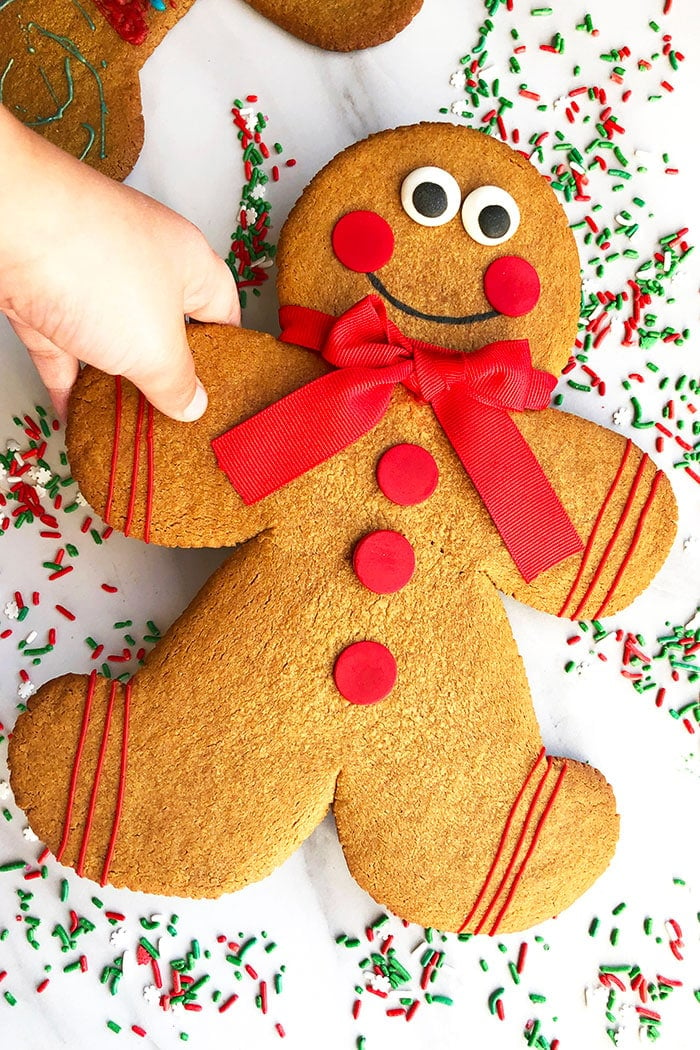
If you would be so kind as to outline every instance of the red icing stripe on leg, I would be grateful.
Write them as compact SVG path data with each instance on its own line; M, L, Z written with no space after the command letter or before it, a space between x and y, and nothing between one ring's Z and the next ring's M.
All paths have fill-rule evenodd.
M544 757L545 750L543 746L539 752L537 758L518 793L509 813L493 860L483 884L475 902L458 931L462 933L472 920L488 890L489 885L505 848L506 841L518 808L528 786L537 768Z
M89 677L81 727L69 786L69 793L64 822L63 836L55 858L60 861L66 848L69 836L72 813L84 746L89 724L92 704L96 683L97 671L92 671Z
M117 470L121 429L122 397L122 378L118 374L115 378L115 410L113 444L108 489L107 497L104 514L104 518L108 521L111 513Z
M122 746L121 752L119 786L114 819L107 851L101 876L101 885L106 885L118 834L126 788L129 728L132 683L130 680L125 687L123 717Z
M649 459L648 455L644 453L639 464L619 520L609 540L597 569L583 596L571 618L578 619L586 602L597 584L606 566L612 551L632 508L642 477L644 470Z
M613 495L618 485L628 460L632 445L631 440L627 439L622 458L612 483L608 491L594 523L579 568L570 590L562 607L557 615L563 617L574 595L587 566L602 521Z
M535 829L530 845L519 869L513 880L505 901L497 917L489 931L489 935L493 936L497 932L498 928L513 900L518 887L528 864L535 850L545 823L552 809L567 770L567 763L564 761L553 789Z
M611 600L624 573L636 549L652 505L656 496L662 473L658 470L653 479L648 497L640 513L638 521L627 552L601 605L595 614L595 618L602 616L607 606Z
M530 803L519 835L509 862L491 902L482 917L474 932L478 934L482 931L491 912L505 888L517 861L534 816L535 810L552 765L552 759L548 756L546 760L546 767Z
M111 685L101 743L99 751L87 816L76 870L77 874L82 876L84 872L84 864L92 828L99 789L100 781L105 757L118 682L114 680Z

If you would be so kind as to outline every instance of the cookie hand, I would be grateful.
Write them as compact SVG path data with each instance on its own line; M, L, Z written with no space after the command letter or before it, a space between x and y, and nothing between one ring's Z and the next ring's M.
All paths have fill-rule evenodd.
M60 416L66 415L69 394L83 360L106 372L127 376L156 408L172 418L189 422L201 417L207 406L207 395L197 377L185 333L184 314L205 321L239 324L240 312L235 283L225 263L210 249L201 233L188 221L147 196L103 177L25 128L0 106L0 152L6 160L0 173L0 306L29 352Z

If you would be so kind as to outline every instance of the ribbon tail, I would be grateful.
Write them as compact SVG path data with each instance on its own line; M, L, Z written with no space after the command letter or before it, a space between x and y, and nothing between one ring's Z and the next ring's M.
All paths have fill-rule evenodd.
M394 385L401 380L407 368L399 366L393 369L347 368L329 373L300 388L214 439L211 443L219 466L247 505L253 504L342 451L374 427L387 410Z
M479 494L521 575L528 584L544 571L583 549L583 544L562 504L534 454L513 420L505 410L476 402L453 389L447 391L432 402L433 410Z

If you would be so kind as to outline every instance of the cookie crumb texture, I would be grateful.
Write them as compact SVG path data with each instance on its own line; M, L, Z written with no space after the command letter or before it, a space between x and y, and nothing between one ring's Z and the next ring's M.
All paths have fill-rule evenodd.
M95 510L123 532L169 546L236 546L128 684L70 675L43 686L17 721L9 751L13 789L34 830L58 857L92 879L151 892L198 897L232 891L267 875L299 846L332 806L351 874L376 900L406 919L445 930L493 933L524 929L568 907L604 871L614 852L619 828L614 793L600 772L581 762L545 754L526 678L498 591L552 614L583 619L614 612L636 597L662 565L673 536L676 508L669 483L646 455L618 434L548 407L502 414L535 456L581 540L581 548L525 582L437 417L432 400L396 381L379 418L361 437L251 505L245 504L216 462L210 443L289 394L347 373L299 346L246 330L195 324L188 337L211 402L203 420L183 426L151 411L131 384L85 368L75 387L67 438L72 471ZM387 318L402 332L400 363L423 341L460 350L453 364L497 340L527 342L534 368L557 372L567 358L578 310L578 260L571 233L546 181L519 155L475 132L440 124L386 131L348 149L315 176L282 231L279 283L281 304L341 315L382 285ZM349 268L334 253L332 232L342 217L370 209L391 231L391 254L375 275ZM457 206L440 226L421 225L401 204L401 187L411 170L438 165L457 184ZM458 206L482 185L506 191L517 205L520 220L507 243L483 244L471 238ZM539 277L540 297L515 316L490 310L483 274L503 257L523 260ZM302 419L299 443L303 449L314 436ZM292 427L281 434L280 455L295 439ZM504 467L500 484L507 493L513 479Z

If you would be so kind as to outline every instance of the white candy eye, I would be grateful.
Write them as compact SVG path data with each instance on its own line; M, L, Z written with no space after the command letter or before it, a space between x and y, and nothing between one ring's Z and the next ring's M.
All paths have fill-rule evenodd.
M438 167L426 166L414 170L404 179L401 188L401 203L408 216L416 222L426 227L436 227L449 222L457 213L460 207L461 191L454 177L448 172Z
M518 205L509 193L497 186L481 186L474 190L466 197L462 206L462 222L470 237L481 245L499 245L511 238L519 227L520 217Z

